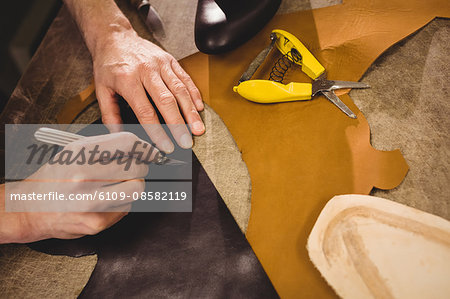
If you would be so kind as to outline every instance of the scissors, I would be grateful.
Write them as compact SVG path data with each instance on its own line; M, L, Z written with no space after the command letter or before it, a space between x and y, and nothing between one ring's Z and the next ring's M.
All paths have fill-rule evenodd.
M259 103L276 103L305 100L310 100L317 95L322 94L348 116L355 119L356 115L344 104L334 92L333 90L351 88L369 88L370 86L361 82L327 80L325 69L301 42L293 35L286 31L277 29L272 31L270 36L271 40L271 44L260 52L240 78L238 85L234 86L233 90L248 100ZM275 45L283 55L275 64L269 76L269 80L255 79L251 80L251 78L258 68L268 56ZM300 65L303 72L310 77L313 81L312 83L306 83L292 82L288 84L283 84L282 81L287 70L294 64Z

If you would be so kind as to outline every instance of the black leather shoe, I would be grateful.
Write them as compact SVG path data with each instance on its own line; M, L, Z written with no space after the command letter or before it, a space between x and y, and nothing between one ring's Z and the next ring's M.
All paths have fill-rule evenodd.
M195 40L197 48L202 52L209 54L220 54L234 49L247 41L251 38L269 22L276 12L282 0L199 0L197 8L195 27Z

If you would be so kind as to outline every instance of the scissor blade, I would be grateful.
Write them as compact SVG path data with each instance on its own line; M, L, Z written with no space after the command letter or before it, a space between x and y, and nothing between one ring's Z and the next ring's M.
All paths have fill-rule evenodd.
M312 87L312 94L313 96L320 92L331 91L339 89L353 88L358 89L365 88L369 88L370 86L364 83L360 82L345 81L331 80L327 80L324 78L319 78L314 81Z
M179 160L169 158L167 159L163 162L163 165L174 166L182 165L186 165L187 163L187 162Z
M351 118L355 119L357 118L355 114L345 105L333 91L322 91L322 94L329 100L334 104L343 112L348 116Z
M164 38L166 37L163 23L159 15L153 6L149 5L149 8L145 22L146 26L152 31L156 38Z
M166 156L161 156L156 160L158 161L152 161L152 163L154 163L157 165L166 165L170 166L185 165L187 164L187 162L179 160L173 159L174 158L169 158Z
M370 88L370 87L368 84L360 82L345 81L331 80L329 80L333 82L333 84L331 88L331 90L349 88L355 89Z

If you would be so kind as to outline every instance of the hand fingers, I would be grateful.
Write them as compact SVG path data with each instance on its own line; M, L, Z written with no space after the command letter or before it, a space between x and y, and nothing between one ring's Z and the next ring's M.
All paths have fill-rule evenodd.
M109 205L105 205L103 211L110 212L110 211L121 212L127 212L131 209L131 205L135 200L140 198L141 194L145 189L145 179L134 179L122 182L122 183L104 187L101 191L108 192L111 194L117 194L119 200L111 201Z
M96 136L86 137L70 144L62 151L55 156L56 160L60 159L59 155L70 156L72 161L69 165L52 166L54 170L45 172L45 178L40 179L65 179L75 182L90 182L96 185L106 185L111 184L125 180L145 177L148 172L148 163L153 163L155 158L159 157L159 151L153 146L129 132L122 132Z
M191 135L188 130L178 108L177 102L174 96L167 87L159 76L154 76L152 81L144 77L143 82L146 89L149 93L165 120L177 143L183 148L191 148L193 143Z
M117 102L117 98L115 92L103 86L99 85L96 88L96 93L101 112L102 112L102 121L111 133L118 132L122 130L121 124L123 123L120 114L120 110Z
M169 89L175 97L187 123L188 123L190 127L192 132L196 135L200 135L204 133L205 128L203 123L199 115L195 106L192 101L191 96L189 92L187 87L174 72L171 68L163 69L161 74L162 78Z
M110 227L114 224L121 220L121 219L129 213L126 212L88 212L86 213L82 213L79 218L81 220L77 227L72 230L79 232L84 235L94 235Z
M122 94L129 104L136 115L139 121L148 135L156 145L158 148L167 153L173 152L174 146L170 139L167 135L162 127L159 122L157 114L150 102L148 98L142 85L140 84L134 84L132 85L128 85ZM146 123L149 126L145 126ZM134 92L129 92L131 90Z
M89 209L85 212L99 212L103 213L114 212L127 213L131 210L131 206L135 199L139 199L142 193L145 189L145 180L141 178L139 179L133 179L124 181L118 184L110 185L97 190L99 195L96 202L93 202Z
M204 109L204 105L201 96L200 92L196 86L195 85L191 78L184 70L176 60L175 59L171 61L171 66L173 70L173 71L184 84L189 92L190 96L194 103L198 111L202 111Z
M96 167L98 170L96 175L98 180L104 180L104 185L109 185L118 183L129 180L139 179L143 178L147 176L149 170L149 166L141 162L134 158L127 157L125 162L119 161L110 161L111 164Z
M123 157L131 157L143 161L151 162L151 161L159 151L149 143L141 139L131 132L119 132L110 134L91 136L82 138L67 145L62 152L59 152L54 159L58 159L59 155L64 154L64 150L72 151L74 156L84 149L84 154L89 163L96 163L98 162L117 159Z

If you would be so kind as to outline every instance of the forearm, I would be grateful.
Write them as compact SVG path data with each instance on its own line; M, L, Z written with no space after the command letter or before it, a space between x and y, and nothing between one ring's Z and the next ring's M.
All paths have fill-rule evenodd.
M93 56L96 52L100 52L99 49L109 42L110 39L117 35L135 33L129 21L124 15L113 0L64 0L64 1L76 22L83 36L87 46Z

